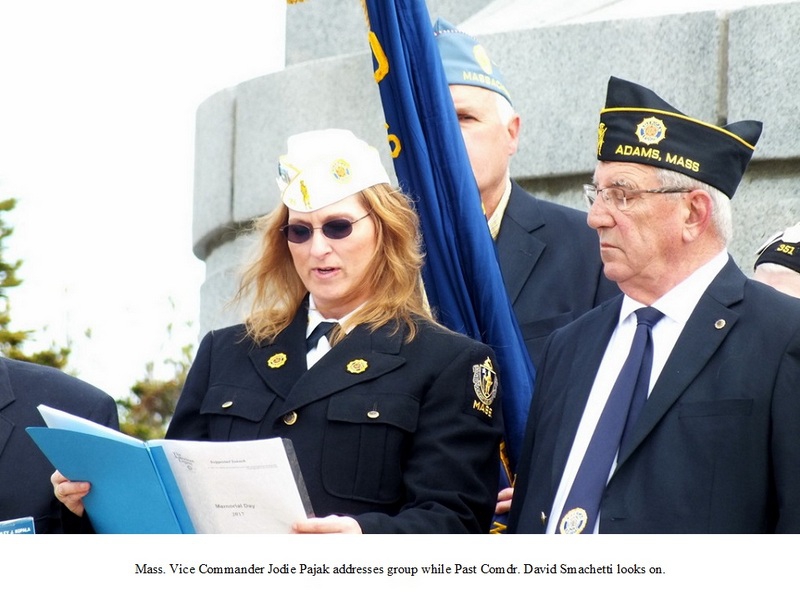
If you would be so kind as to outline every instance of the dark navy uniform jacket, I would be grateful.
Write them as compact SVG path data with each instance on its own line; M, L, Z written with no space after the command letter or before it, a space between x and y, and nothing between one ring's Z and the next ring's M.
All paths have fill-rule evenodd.
M405 329L393 334L391 325L372 332L362 325L353 330L310 369L306 369L306 310L302 307L292 323L272 343L254 344L241 325L210 332L201 343L167 434L168 438L202 440L247 440L275 437L289 438L293 443L315 515L353 515L365 533L439 533L486 532L489 528L496 500L498 476L498 449L502 426L493 353L487 346L429 323L420 323L419 335L410 343L404 343Z
M512 183L512 190L502 221L496 244L499 262L506 289L524 340L534 365L538 368L543 346L549 334L620 292L616 284L605 278L599 251L598 234L588 226L586 212L535 198L516 183Z
M50 478L55 469L24 429L31 426L41 427L46 425L37 409L38 404L44 404L115 429L119 428L116 404L110 396L93 386L53 368L0 357L0 520L34 516L35 533L59 533L63 532L62 515L63 505L56 500Z
M700 299L684 328L631 432L631 445L619 458L601 503L600 533L800 533L800 301L750 280L730 260ZM620 314L621 297L604 304L554 334L547 346L538 378L509 521L510 533L544 533L549 514L595 375Z

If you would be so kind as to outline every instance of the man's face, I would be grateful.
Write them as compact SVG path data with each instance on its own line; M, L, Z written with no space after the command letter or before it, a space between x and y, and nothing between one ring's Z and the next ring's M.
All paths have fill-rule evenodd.
M498 94L487 89L468 85L449 85L469 159L487 213L491 214L505 189L508 175L509 161L518 148L519 116L511 114L507 123L502 120L498 108Z
M605 275L618 284L622 291L634 298L660 297L674 280L674 274L680 271L687 258L687 249L683 242L683 225L687 210L681 194L634 194L633 190L657 189L661 187L654 168L634 163L614 162L600 162L596 168L594 182L597 188L619 187L625 189L630 201L627 210L623 211L616 206L604 201L601 193L588 212L588 224L598 232Z

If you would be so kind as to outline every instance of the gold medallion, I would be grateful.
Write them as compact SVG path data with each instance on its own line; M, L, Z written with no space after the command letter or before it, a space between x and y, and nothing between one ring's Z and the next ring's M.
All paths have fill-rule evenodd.
M636 127L636 136L641 143L648 145L659 144L666 136L666 127L663 121L654 116L643 119Z
M560 523L560 534L581 534L588 522L588 515L585 509L579 507L570 510L565 514Z
M286 363L287 359L286 353L277 353L270 357L267 361L267 366L272 369L276 369L282 367Z
M336 181L340 183L348 183L352 180L351 165L345 160L340 158L334 161L331 166L331 173Z
M358 374L362 373L367 370L368 364L366 360L362 359L356 359L347 363L346 369L349 373L354 374Z

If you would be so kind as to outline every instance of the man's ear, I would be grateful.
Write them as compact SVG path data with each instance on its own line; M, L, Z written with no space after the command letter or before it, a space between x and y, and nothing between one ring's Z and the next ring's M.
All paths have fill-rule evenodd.
M702 190L693 190L685 194L684 201L684 241L691 242L699 238L708 228L712 223L713 202L711 196L706 192Z
M513 117L507 122L507 128L509 135L509 156L513 155L517 152L519 144L521 125L521 119L520 115L515 113Z

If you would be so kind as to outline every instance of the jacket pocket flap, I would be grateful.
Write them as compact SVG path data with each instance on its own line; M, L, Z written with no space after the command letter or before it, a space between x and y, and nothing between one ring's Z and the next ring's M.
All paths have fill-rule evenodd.
M258 391L226 385L224 386L217 385L209 388L202 402L200 413L204 415L214 415L236 417L255 422L263 420L267 410L275 398L274 394L269 393L262 390Z
M394 426L409 432L416 431L419 409L419 402L414 398L407 395L393 395L389 394L377 395L350 395L331 398L328 410L328 420L361 424L386 424Z

